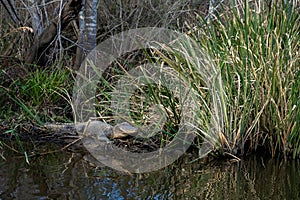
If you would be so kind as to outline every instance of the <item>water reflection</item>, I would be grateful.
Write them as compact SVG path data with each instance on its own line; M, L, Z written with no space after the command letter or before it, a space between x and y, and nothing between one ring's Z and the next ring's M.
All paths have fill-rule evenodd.
M6 152L7 161L0 160L0 195L1 199L300 199L300 180L299 161L284 162L264 159L256 157L237 163L230 164L224 162L220 164L210 166L204 165L199 162L188 163L194 159L191 155L187 155L179 160L175 163L162 170L145 174L126 174L118 172L106 167L93 167L86 161L85 157L90 155L60 151L58 152L30 158L30 166L26 163L24 157L17 155L11 155L11 152Z

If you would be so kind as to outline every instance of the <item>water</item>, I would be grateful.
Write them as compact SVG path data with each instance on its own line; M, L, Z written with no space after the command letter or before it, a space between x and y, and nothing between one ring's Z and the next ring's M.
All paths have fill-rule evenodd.
M248 160L232 163L223 161L217 164L204 164L200 161L190 163L194 158L189 154L185 155L175 163L161 170L155 172L144 174L125 174L111 169L107 167L94 167L87 160L88 154L78 153L73 153L62 151L29 158L30 164L27 164L23 156L19 154L15 155L10 150L3 153L7 160L0 159L0 199L95 199L223 199L300 199L300 165L299 161L292 161L286 162L254 157ZM39 152L46 152L52 149L48 146L39 147Z

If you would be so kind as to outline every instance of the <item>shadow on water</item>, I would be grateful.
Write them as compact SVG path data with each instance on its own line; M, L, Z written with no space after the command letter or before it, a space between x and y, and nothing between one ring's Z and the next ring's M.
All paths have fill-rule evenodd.
M230 163L224 162L208 166L197 162L190 163L194 158L188 154L181 158L175 163L161 170L155 172L144 174L136 174L130 175L115 171L107 167L93 167L85 158L90 155L79 153L73 153L62 151L47 154L30 158L30 166L25 161L24 156L13 155L11 151L5 153L6 161L0 160L0 199L223 199L300 199L300 165L299 161L293 161L287 162L271 160L256 157L236 163ZM46 148L49 152L50 145L42 147L44 152Z

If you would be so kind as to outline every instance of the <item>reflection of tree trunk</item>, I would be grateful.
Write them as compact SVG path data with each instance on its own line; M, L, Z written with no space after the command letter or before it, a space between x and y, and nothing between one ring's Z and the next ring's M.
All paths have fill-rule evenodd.
M38 64L42 63L46 60L45 57L45 53L48 47L58 34L58 26L61 26L59 30L63 30L69 23L71 21L76 18L81 8L81 1L83 0L68 0L63 9L61 15L58 22L52 22L34 42L33 46L26 52L25 59L24 59L26 63L38 63Z

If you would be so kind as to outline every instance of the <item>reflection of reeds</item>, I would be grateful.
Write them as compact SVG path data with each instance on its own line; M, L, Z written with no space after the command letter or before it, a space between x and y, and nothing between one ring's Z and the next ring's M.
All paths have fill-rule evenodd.
M189 33L195 40L199 41L202 46L210 55L216 65L220 67L226 96L222 105L226 104L224 120L225 125L224 132L220 132L219 138L223 151L234 154L245 154L257 150L260 146L274 157L279 152L285 155L292 152L294 157L300 156L300 132L299 125L300 113L299 104L300 100L299 83L299 46L300 24L299 7L296 3L273 2L268 6L260 1L259 5L253 4L249 5L246 0L245 3L231 6L231 10L224 7L224 12L216 13L215 19L208 24L205 21ZM185 57L179 58L174 52L173 58L162 56L163 60L171 66L184 71L181 73L188 75L187 79L194 84L195 88L208 105L212 94L208 94L199 72L193 62L193 58ZM204 127L210 119L205 112L200 117L200 127ZM185 51L192 52L191 48Z
M299 191L298 193L299 179L298 172L299 162L293 161L289 163L263 159L259 157L254 157L246 161L228 165L222 162L208 166L202 165L196 162L192 164L174 164L174 167L170 166L162 171L155 172L154 174L148 174L139 179L139 182L147 185L147 186L138 185L138 190L142 193L144 198L154 197L159 194L167 194L174 199L282 199L283 196L287 199L299 199ZM149 185L151 185L152 190L148 192L144 192Z

